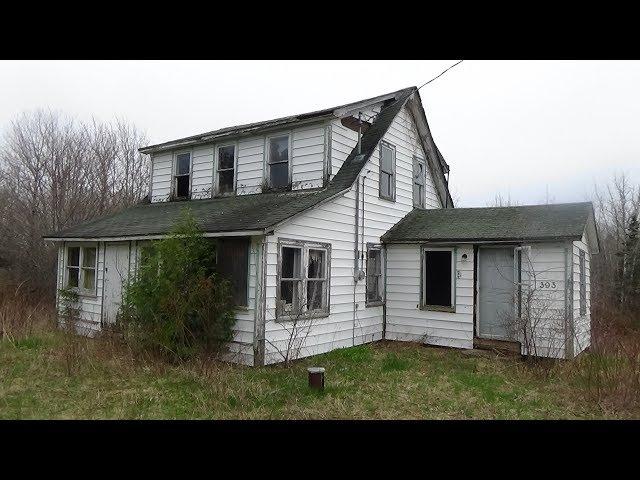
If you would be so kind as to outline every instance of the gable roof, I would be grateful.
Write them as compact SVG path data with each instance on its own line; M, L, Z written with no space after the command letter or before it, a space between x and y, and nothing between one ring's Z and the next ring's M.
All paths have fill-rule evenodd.
M592 202L502 207L440 209L414 209L382 236L381 240L385 243L423 242L521 241L581 239L587 228L595 227ZM588 236L592 244L592 251L598 251L597 232Z
M323 189L250 194L180 202L162 202L138 205L111 215L101 217L45 236L44 239L98 239L162 235L169 232L185 207L190 208L202 230L207 233L260 231L267 232L283 221L289 218L348 191L396 116L409 98L416 92L415 86L376 98L370 102L378 102L380 98L387 97L380 112L361 138L361 154L354 148L327 186ZM348 105L358 105L363 102Z

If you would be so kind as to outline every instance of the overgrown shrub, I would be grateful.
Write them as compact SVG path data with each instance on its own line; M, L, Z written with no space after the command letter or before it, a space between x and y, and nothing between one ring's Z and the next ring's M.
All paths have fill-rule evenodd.
M117 324L122 326L125 337L142 347L160 352L176 359L184 359L202 351L218 353L232 337L232 328L235 322L232 289L230 282L215 273L215 243L204 237L190 211L186 209L168 237L143 248L137 274L124 289L123 303Z

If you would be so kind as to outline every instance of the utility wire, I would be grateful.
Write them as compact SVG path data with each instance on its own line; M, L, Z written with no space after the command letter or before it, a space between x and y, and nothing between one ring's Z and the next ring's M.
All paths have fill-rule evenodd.
M421 85L417 90L419 90L426 85L432 82L441 76L449 70L453 68L459 64L463 62L463 60L460 60L443 71L440 74Z

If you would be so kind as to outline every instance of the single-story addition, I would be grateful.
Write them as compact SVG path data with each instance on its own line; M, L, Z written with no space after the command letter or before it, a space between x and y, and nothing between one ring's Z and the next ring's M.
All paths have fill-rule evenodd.
M262 365L324 352L383 339L409 340L460 348L500 344L515 346L525 354L569 358L586 348L590 338L589 295L589 258L598 251L598 239L590 203L497 208L455 209L448 187L449 167L433 139L416 86L368 99L314 112L212 131L139 149L151 158L150 191L145 203L50 234L45 238L59 243L57 291L72 289L78 294L79 329L93 335L117 319L123 287L136 272L144 246L167 235L187 205L203 231L218 247L217 271L229 278L235 287L237 314L228 360L250 365ZM59 293L57 303L62 319L64 310Z

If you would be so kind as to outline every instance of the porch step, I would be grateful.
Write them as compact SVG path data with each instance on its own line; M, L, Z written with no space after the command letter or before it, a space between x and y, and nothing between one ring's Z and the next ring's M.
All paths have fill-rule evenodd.
M474 340L474 349L497 351L509 355L521 355L521 342L501 340L481 338L476 337Z

